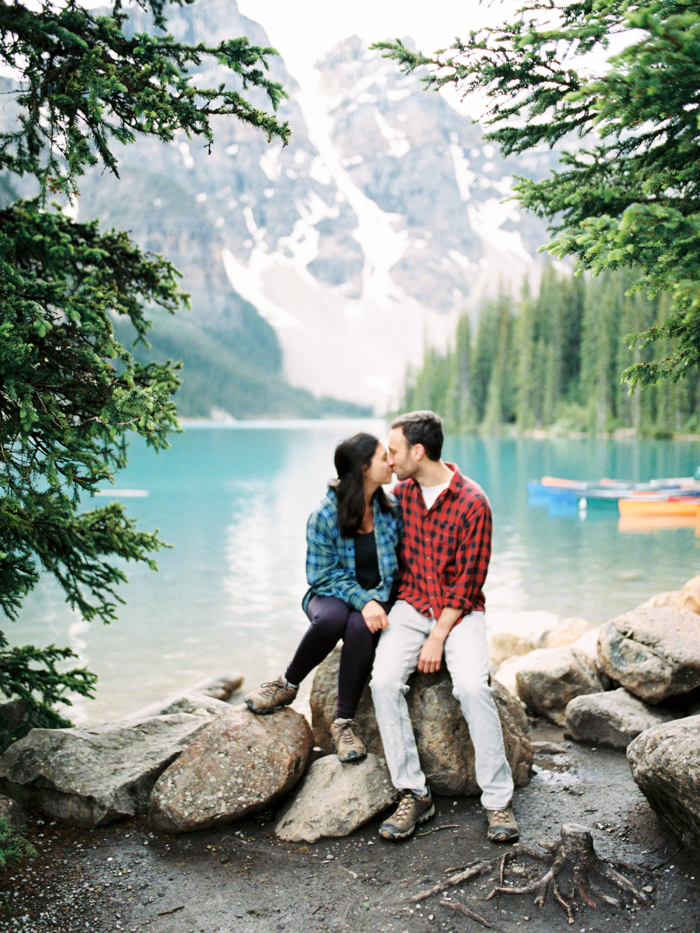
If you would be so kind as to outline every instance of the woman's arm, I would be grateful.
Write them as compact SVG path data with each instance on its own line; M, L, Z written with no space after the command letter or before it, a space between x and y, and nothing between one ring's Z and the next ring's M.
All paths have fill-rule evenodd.
M311 515L307 524L307 540L306 573L309 586L317 595L335 596L360 611L373 597L358 584L355 575L355 565L354 544L351 539L342 538L337 527L337 516L333 502L324 503Z

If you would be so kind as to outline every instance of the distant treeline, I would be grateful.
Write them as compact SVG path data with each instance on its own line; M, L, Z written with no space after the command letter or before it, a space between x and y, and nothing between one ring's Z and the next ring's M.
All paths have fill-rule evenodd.
M595 278L558 274L550 264L544 270L538 295L532 296L527 284L519 301L504 293L482 306L475 335L468 318L465 314L458 324L454 345L445 355L431 348L426 352L421 370L408 373L403 409L434 409L442 414L450 431L491 430L510 424L523 431L537 428L600 433L624 428L659 437L678 432L699 431L700 374L695 371L675 384L669 382L629 393L629 386L620 379L622 371L652 352L630 347L627 337L668 316L668 297L662 294L651 300L639 292L626 296L635 276L629 270L602 274ZM664 352L658 344L653 348L658 359Z

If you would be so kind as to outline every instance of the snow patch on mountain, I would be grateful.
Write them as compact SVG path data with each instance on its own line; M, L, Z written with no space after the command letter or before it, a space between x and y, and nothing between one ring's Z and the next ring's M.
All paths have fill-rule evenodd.
M365 258L365 265L362 273L363 297L383 303L392 300L400 300L403 296L391 280L389 270L403 255L406 244L406 235L396 229L402 219L398 216L384 212L355 185L342 163L331 137L332 124L324 97L318 90L319 74L315 70L310 74L297 77L301 88L296 98L304 117L310 138L319 152L324 165L338 189L344 194L357 217L358 224L352 235L362 248Z

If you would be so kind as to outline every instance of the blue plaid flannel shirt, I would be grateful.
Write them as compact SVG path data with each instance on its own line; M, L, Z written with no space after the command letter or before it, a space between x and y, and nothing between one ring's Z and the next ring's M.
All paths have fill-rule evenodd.
M373 505L374 530L381 583L371 590L364 590L356 580L356 571L354 538L340 535L337 520L337 500L335 491L330 489L309 518L307 525L307 546L306 569L307 580L310 588L305 595L301 605L305 609L312 595L335 596L359 611L371 600L387 602L391 596L398 570L397 547L401 533L402 523L399 509L395 499L388 495L392 507L389 512L382 512L376 498Z

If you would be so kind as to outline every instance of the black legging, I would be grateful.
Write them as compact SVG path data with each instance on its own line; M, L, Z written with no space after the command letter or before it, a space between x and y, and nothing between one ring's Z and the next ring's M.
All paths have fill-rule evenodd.
M353 719L363 690L370 674L379 633L370 632L361 613L335 597L312 595L306 610L311 624L301 641L285 675L288 682L297 685L331 652L341 638L343 639L338 678L337 718Z

